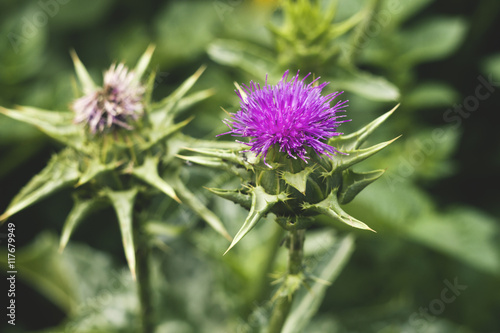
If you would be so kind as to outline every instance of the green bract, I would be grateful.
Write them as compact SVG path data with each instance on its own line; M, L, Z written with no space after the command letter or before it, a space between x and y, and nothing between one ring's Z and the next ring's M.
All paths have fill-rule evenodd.
M360 148L371 133L389 117L397 107L395 108L354 133L329 139L328 144L347 154L328 157L319 157L315 152L308 155L312 157L307 164L303 160L289 158L285 152L280 152L275 148L269 151L267 159L270 168L259 158L250 152L242 152L246 146L232 149L210 149L204 148L190 149L199 154L192 156L179 156L184 159L196 163L232 172L242 178L242 188L234 190L210 189L213 193L239 204L250 211L246 220L236 235L228 250L230 249L250 231L262 217L269 213L274 213L278 224L286 230L307 229L314 221L313 216L323 214L329 217L333 226L337 221L356 228L371 230L367 225L346 213L340 206L349 202L364 188L383 174L385 170L374 170L370 172L358 173L350 169L353 165L366 159L392 143L395 139L364 148Z
M11 216L57 191L63 188L74 188L74 205L64 225L60 242L60 250L64 249L74 229L80 221L94 211L110 205L115 209L119 221L125 253L131 272L135 277L135 261L133 229L134 213L134 206L139 195L146 197L159 191L179 202L186 204L205 220L217 231L230 240L231 238L218 218L201 203L184 185L178 176L182 162L175 157L181 147L196 143L205 146L231 147L229 145L192 139L179 132L191 119L178 123L174 123L174 117L180 112L195 103L206 98L212 94L212 90L205 90L186 95L205 69L201 68L176 89L171 95L156 103L151 101L151 94L155 80L155 73L146 75L146 70L149 65L154 49L151 45L139 60L134 70L136 79L141 79L146 76L146 90L142 104L144 108L142 117L135 122L132 130L121 128L113 128L104 132L92 133L86 125L75 124L73 111L51 111L30 107L21 107L16 110L0 108L0 112L9 117L35 126L51 137L63 143L67 147L52 157L47 166L26 185L14 198L6 210L0 217L0 221L4 221ZM97 87L76 54L72 53L77 76L81 86L81 94L96 91Z

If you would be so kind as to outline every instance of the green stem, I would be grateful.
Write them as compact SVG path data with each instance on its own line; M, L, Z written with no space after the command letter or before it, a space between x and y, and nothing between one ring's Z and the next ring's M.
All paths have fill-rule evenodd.
M154 319L150 271L150 249L146 232L144 229L144 225L138 221L134 230L134 241L136 260L136 279L138 294L140 305L141 331L143 333L150 333L154 332Z
M288 266L287 276L285 277L285 281L289 275L301 275L303 268L303 251L305 236L305 230L292 230L288 232L287 246L289 251ZM274 307L273 312L271 316L268 333L280 333L290 311L293 300L293 297L295 293L295 288L294 290L279 296Z

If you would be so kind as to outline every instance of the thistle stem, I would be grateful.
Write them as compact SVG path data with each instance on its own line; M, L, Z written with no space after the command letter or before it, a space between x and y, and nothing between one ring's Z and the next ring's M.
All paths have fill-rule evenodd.
M303 251L305 236L305 230L292 230L288 232L287 245L289 252L287 276L285 277L285 281L288 276L293 275L301 275L303 268ZM295 290L285 294L279 295L272 313L270 321L268 333L281 333L283 326L290 311Z
M143 333L150 333L154 332L154 317L152 295L150 273L150 248L148 242L148 238L143 224L136 220L136 228L134 228L134 243L136 259L136 279L138 294L140 305L141 331Z

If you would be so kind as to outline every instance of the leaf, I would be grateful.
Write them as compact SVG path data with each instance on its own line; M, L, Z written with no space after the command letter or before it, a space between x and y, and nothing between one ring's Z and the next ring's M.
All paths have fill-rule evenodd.
M252 205L252 196L248 194L244 194L239 190L230 190L222 189L208 188L209 191L221 197L222 198L232 201L240 205L244 208L248 210L250 210Z
M476 268L500 277L500 253L498 250L498 244L495 239L500 233L500 229L497 222L493 218L471 208L463 207L452 209L444 214L436 213L423 215L415 221L409 225L406 231L410 238L437 250L452 256Z
M356 70L342 70L338 69L336 74L329 80L331 82L329 87L334 90L344 90L349 91L374 101L395 101L400 98L400 94L399 90L396 86L385 79L385 78Z
M217 216L211 211L184 185L177 177L172 177L168 179L172 184L184 204L185 204L189 207L197 214L202 218L216 231L230 241L232 240L232 238L227 231L223 224Z
M61 142L66 145L73 147L78 150L82 151L86 151L83 139L84 137L82 128L81 128L73 123L74 115L70 112L51 111L30 107L20 106L19 110L7 109L0 107L0 113L1 113L11 118L34 126L47 135Z
M391 19L393 19L396 24L400 24L412 16L420 11L433 0L423 0L401 1L395 2L391 0L387 0L383 2L382 11L388 11L391 15Z
M384 174L385 170L376 170L369 172L361 173L357 173L349 169L345 169L342 174L343 179L341 188L338 194L339 204L346 204L353 200L355 196L363 190L367 186L379 178Z
M252 198L252 203L250 211L245 221L242 226L237 233L229 247L224 254L225 254L241 240L258 222L262 217L266 215L273 206L280 201L284 201L287 199L286 194L282 193L277 195L273 195L267 194L262 186L257 186L250 190Z
M289 185L293 187L303 194L305 195L306 185L308 177L314 170L312 167L307 167L302 170L302 171L295 173L293 173L286 171L282 173L281 178Z
M353 165L362 161L373 155L389 145L400 137L397 138L384 142L374 145L368 148L349 151L342 150L342 147L337 147L348 155L339 154L331 157L331 162L333 165L332 173L339 170L345 170Z
M461 18L440 17L427 20L402 33L400 37L400 47L402 54L402 61L407 64L415 64L433 60L441 59L451 54L457 49L464 39L467 31L467 23Z
M136 76L135 77L136 80L140 80L144 74L150 62L155 49L155 45L150 44L144 53L139 60L134 70Z
M67 218L63 227L61 234L59 245L59 252L62 252L65 248L68 242L73 231L81 221L91 213L100 208L98 202L99 204L99 198L94 197L86 200L80 198L75 195L74 198L74 205Z
M139 179L156 188L162 192L175 200L180 203L181 202L172 186L159 176L158 171L159 158L150 156L147 156L141 166L135 167L132 171L132 175Z
M122 237L122 241L128 265L134 279L136 278L136 272L135 249L133 235L133 224L134 202L138 191L137 187L126 191L114 191L108 190L104 193L110 200L116 212L118 219Z
M208 47L207 51L209 56L216 62L225 65L238 68L250 74L254 77L265 77L267 73L272 73L274 67L275 69L276 58L269 50L265 49L258 45L240 41L219 39L211 43Z
M495 239L500 235L500 227L494 218L467 206L451 209L446 212L437 211L430 198L422 191L410 183L396 183L397 186L392 186L391 181L386 174L383 181L375 182L358 195L355 201L348 205L349 212L358 215L362 218L368 218L377 229L386 234L392 234L398 237L402 236L457 259L481 271L500 276L500 254L498 250L498 243Z
M75 51L71 50L70 52L74 65L78 80L82 86L84 94L88 94L97 89L96 85L89 74L87 70L83 64L78 57Z
M57 238L53 235L44 232L36 238L34 242L24 247L16 248L15 259L16 270L20 273L19 277L29 283L37 290L60 308L64 313L69 313L76 309L79 304L79 300L75 281L67 273L66 267L57 252ZM7 257L7 251L1 249L0 266L4 272L9 271ZM4 249L8 248L5 245Z
M206 67L202 66L192 75L187 79L173 92L168 96L158 103L153 105L153 109L151 114L152 120L153 125L162 126L166 125L160 121L165 121L168 117L172 117L181 110L177 107L181 100L184 96L193 86L206 69Z
M392 115L399 106L399 103L391 110L380 116L367 125L355 132L348 135L343 135L331 138L328 142L328 144L335 147L340 149L342 151L350 151L359 148L367 139L388 117Z
M310 210L330 217L334 221L328 220L329 225L336 226L331 222L335 221L343 223L355 228L367 230L374 231L364 223L354 218L345 212L340 206L337 197L337 190L333 190L328 196L327 198L320 202L315 204L305 203L303 205L303 210Z
M482 68L482 72L488 76L495 78L495 81L500 80L500 54L497 53L489 57L483 61L482 62L481 66Z
M354 249L354 236L348 235L338 239L333 246L328 248L327 252L321 256L315 268L314 273L318 278L309 289L302 288L295 297L292 307L281 333L302 333L309 322L318 310L323 300L327 288L338 276L349 259Z
M459 100L459 94L450 86L445 84L433 82L428 82L420 84L416 87L405 97L403 102L406 107L411 107L415 109L445 107L452 105Z
M80 173L78 169L78 161L73 152L68 150L65 150L53 156L46 167L37 175L31 179L28 183L13 199L4 213L0 217L0 221L4 221L9 217L55 192L63 188L74 185L80 177Z
M157 128L151 131L148 131L147 135L149 136L149 141L144 144L143 150L147 150L158 143L165 140L175 133L179 131L184 127L190 122L192 121L193 117L191 117L181 122L176 124L171 124L167 121L164 125L166 126L158 125L156 126Z

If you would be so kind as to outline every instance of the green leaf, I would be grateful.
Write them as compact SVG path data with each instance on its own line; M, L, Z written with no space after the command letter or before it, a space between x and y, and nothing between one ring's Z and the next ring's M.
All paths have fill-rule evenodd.
M106 164L102 164L99 159L94 158L92 159L87 159L84 161L85 167L83 172L80 177L78 183L74 186L78 187L83 185L100 175L108 171L115 170L120 163Z
M80 303L78 296L76 283L68 274L62 258L57 252L57 238L53 235L45 232L38 236L33 243L21 248L16 248L15 261L16 270L21 274L17 276L27 282L66 313L70 313L77 308ZM0 253L0 266L4 272L10 270L8 265L6 245Z
M392 0L387 0L383 2L383 10L389 11L391 15L391 19L395 21L395 24L399 24L403 22L420 11L433 0L423 0L401 1L395 2Z
M373 75L369 73L356 70L341 70L339 69L336 74L328 81L331 81L329 88L335 90L344 90L349 91L374 101L397 101L400 97L400 93L397 87L382 77Z
M165 125L169 123L168 119L172 119L180 110L178 106L179 106L180 102L184 96L193 86L197 81L204 71L206 67L202 66L192 75L187 79L171 94L158 103L153 105L153 109L150 115L152 124L160 127Z
M97 87L83 64L78 57L75 51L71 50L70 52L74 65L77 76L78 79L83 88L83 90L84 94L87 94L97 89Z
M353 200L355 196L363 190L367 186L376 180L384 174L385 170L376 170L369 172L361 173L357 173L349 169L345 169L342 174L343 179L341 188L338 194L339 204L346 204Z
M332 173L339 170L345 170L353 165L362 161L373 155L389 145L400 137L397 138L384 142L374 145L368 148L349 151L343 150L342 147L337 147L343 152L349 155L345 155L339 154L331 158L331 162L333 165Z
M337 38L343 35L360 23L364 19L366 15L365 11L358 11L350 17L344 21L332 24L328 32L329 38L332 40Z
M407 107L411 107L415 109L428 108L447 107L456 103L459 99L459 94L450 86L445 84L433 82L421 83L416 87L407 95L404 98L403 104Z
M0 217L0 221L4 221L9 217L55 192L65 187L73 186L81 176L78 169L78 160L72 151L68 150L64 150L53 156L46 167L37 175L31 179L28 183L13 199L4 213Z
M232 242L229 247L224 254L225 254L241 240L257 223L262 217L266 215L273 206L280 201L288 200L286 194L282 193L275 195L271 195L265 192L264 187L258 186L251 189L250 190L252 198L252 203L251 208L246 220L243 224L234 238Z
M230 200L240 205L244 208L248 210L250 210L252 205L252 197L251 195L242 193L240 190L230 190L222 189L208 188L208 190L224 199Z
M276 58L269 50L265 49L258 45L240 41L219 39L210 44L207 51L209 56L216 62L225 65L238 68L250 74L254 77L264 77L268 74L273 73L272 69L275 68Z
M381 181L373 183L357 196L356 200L347 206L350 212L362 218L367 218L377 229L386 234L392 234L397 237L405 237L457 259L481 271L500 276L500 255L495 237L500 234L500 228L494 218L478 211L471 207L464 206L446 211L438 211L426 193L410 183L399 183L391 184L388 175L385 175Z
M483 74L484 74L489 77L493 77L496 82L500 79L500 54L496 54L489 57L483 61L482 62L481 66Z
M340 206L337 197L337 190L333 190L326 199L320 202L315 204L305 203L303 205L303 210L311 210L318 213L323 214L333 219L333 221L329 220L327 222L333 226L337 226L333 223L335 221L343 223L355 228L367 230L374 231L364 223L354 218L345 212Z
M427 20L412 28L402 33L400 37L400 43L399 47L402 53L402 61L407 64L414 64L428 61L441 59L453 53L459 46L465 37L467 30L467 23L461 18L440 17Z
M68 242L73 231L81 221L91 213L99 208L99 198L94 197L94 198L84 200L75 195L74 198L74 205L66 220L62 230L59 245L59 252L62 252L65 248Z
M289 185L293 187L303 194L305 195L306 185L308 177L314 170L312 167L306 167L301 171L297 173L293 173L286 171L282 173L281 178Z
M159 176L158 171L159 158L151 156L147 156L141 166L135 167L132 171L132 175L139 179L156 188L167 195L175 200L180 203L180 201L172 186Z
M134 70L134 71L136 75L135 79L139 81L141 79L145 72L150 62L155 49L155 45L149 45L147 49L141 57L138 62Z
M130 270L135 281L136 275L135 248L133 238L133 225L134 203L138 191L137 187L126 191L113 191L109 190L105 191L105 195L109 198L116 212L118 219L122 237L122 241L127 262Z
M161 124L157 124L155 129L147 132L147 134L149 137L149 141L144 145L143 150L147 150L158 143L169 138L173 134L178 132L184 127L191 121L192 121L193 117L189 117L189 118L179 123L175 124L171 124L168 122Z
M309 322L318 310L325 295L326 290L331 283L336 279L348 261L354 249L354 238L351 234L338 239L336 243L331 247L329 247L326 253L320 257L320 260L315 268L314 273L318 278L309 289L302 288L295 297L292 307L281 333L302 333Z
M66 145L76 148L77 150L86 151L83 139L84 137L82 128L74 124L73 121L74 116L71 112L61 111L51 111L30 107L21 106L18 110L7 109L0 107L0 113L1 113L11 118L34 126L47 135L61 142Z
M471 208L462 207L453 209L444 214L440 213L427 214L422 216L408 226L406 232L410 238L437 250L452 256L478 269L495 275L500 277L500 253L498 250L498 243L495 238L500 232L497 221L493 218Z
M220 219L201 202L177 177L170 177L169 180L172 185L180 197L183 203L189 207L197 214L202 218L216 231L230 241L232 240L232 238L227 231Z
M391 110L387 112L381 116L377 118L367 125L355 132L348 135L343 135L332 138L328 141L328 144L335 147L340 149L342 151L350 151L359 148L373 132L375 130L390 116L394 113L394 111L399 107L399 103Z

